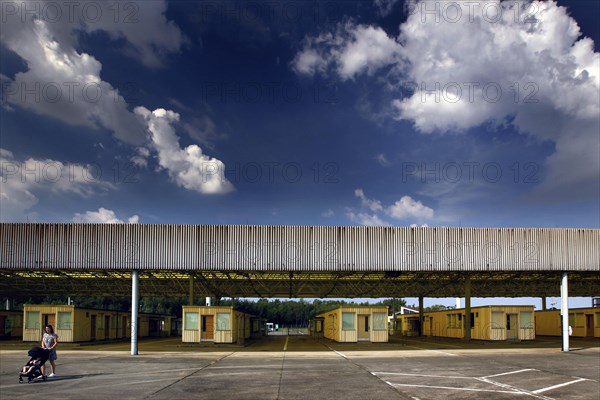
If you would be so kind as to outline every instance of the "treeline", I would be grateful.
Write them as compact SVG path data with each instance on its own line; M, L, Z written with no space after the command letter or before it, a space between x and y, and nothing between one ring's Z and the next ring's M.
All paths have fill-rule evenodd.
M232 306L238 310L263 318L270 322L276 323L283 326L306 326L309 320L320 314L340 306L388 306L390 314L399 310L401 306L406 306L406 302L402 299L386 299L373 303L342 300L325 300L315 299L311 301L299 300L260 299L255 301L244 299L218 299L213 298L210 304ZM188 305L188 297L141 297L140 302L140 312L164 314L182 316L182 305ZM117 310L131 310L131 297L121 297L75 296L70 298L72 304L78 307ZM30 298L25 301L13 301L9 308L18 310L23 308L23 304L67 304L68 299L64 297L39 296ZM196 300L195 305L205 305L205 298ZM6 298L2 301L6 302Z
M301 300L273 300L261 299L257 301L241 300L229 300L221 301L221 304L232 305L237 309L252 315L259 316L271 322L286 326L307 326L309 320L322 313L336 308L340 306L388 306L390 313L397 311L400 307L406 304L403 299L387 299L373 303L364 302L360 303L352 301L338 300L325 300L315 299L311 301Z

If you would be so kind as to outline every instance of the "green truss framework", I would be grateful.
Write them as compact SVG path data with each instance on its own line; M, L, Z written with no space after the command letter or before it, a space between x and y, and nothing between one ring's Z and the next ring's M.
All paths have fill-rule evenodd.
M374 298L397 297L463 297L465 293L465 283L469 277L471 284L471 297L531 297L560 296L560 285L561 273L553 272L434 272L293 272L223 271L195 271L139 270L139 288L141 296L188 296L191 292L196 296L268 298ZM131 296L131 270L34 270L0 269L0 292L4 297L21 298L37 294L52 295ZM569 272L569 296L593 296L600 294L600 275L595 272Z

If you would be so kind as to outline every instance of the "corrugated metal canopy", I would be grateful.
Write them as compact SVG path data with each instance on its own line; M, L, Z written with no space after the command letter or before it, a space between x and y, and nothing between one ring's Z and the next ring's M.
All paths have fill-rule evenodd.
M0 224L0 291L6 296L15 297L38 293L68 295L129 295L131 291L131 270L140 270L140 294L145 295L189 295L190 277L194 276L194 291L198 296L258 297L451 297L464 295L464 278L471 277L473 296L559 296L560 273L569 271L569 291L572 296L600 295L600 230L588 229L351 227L282 226L151 225L95 224Z
M351 272L398 271L431 272L462 271L600 271L600 229L470 228L354 227L286 226L171 225L112 224L0 224L0 269L52 269L75 270L87 269L124 270L259 271L347 271Z

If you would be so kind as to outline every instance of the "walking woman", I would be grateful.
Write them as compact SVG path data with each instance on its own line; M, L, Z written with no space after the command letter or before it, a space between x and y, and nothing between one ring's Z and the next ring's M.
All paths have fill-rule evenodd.
M55 377L55 368L56 370L55 361L57 358L56 347L58 344L58 335L55 334L52 325L46 325L41 344L42 348L49 349L49 356L48 360L50 361L52 372L48 377ZM42 368L42 374L46 373L45 372L45 364Z

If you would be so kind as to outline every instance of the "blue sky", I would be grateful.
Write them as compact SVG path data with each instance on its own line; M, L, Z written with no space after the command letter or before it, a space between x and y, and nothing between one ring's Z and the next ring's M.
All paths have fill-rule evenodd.
M85 1L78 2L2 1L0 38L2 203L1 222L108 222L218 224L460 226L483 227L600 227L600 119L599 2L593 1L524 2L510 1L463 2L380 0L366 1L189 1L109 2Z

